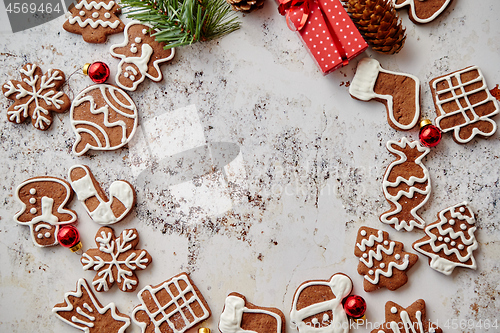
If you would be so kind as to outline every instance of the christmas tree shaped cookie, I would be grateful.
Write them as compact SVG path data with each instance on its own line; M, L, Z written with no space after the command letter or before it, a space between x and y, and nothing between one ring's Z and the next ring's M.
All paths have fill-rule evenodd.
M108 35L122 32L124 29L124 24L116 15L122 11L119 6L114 0L100 0L94 1L80 0L74 7L70 9L71 15L62 26L66 31L82 35L85 42L92 43L105 43Z
M354 254L360 258L358 266L358 273L364 276L364 291L369 292L385 287L393 291L406 284L408 279L406 273L418 260L418 256L404 251L402 242L390 241L388 232L367 227L361 227L358 232Z
M408 307L404 308L392 301L387 302L385 306L385 318L386 322L382 324L382 326L371 331L371 333L400 333L404 332L409 333L442 333L442 330L434 324L426 320L426 315L425 302L423 299L419 299Z
M425 225L425 221L417 214L417 210L425 204L430 196L431 186L429 174L427 169L422 162L422 158L430 152L430 149L421 145L418 141L410 141L404 137L399 142L391 140L387 142L387 149L397 157L388 167L384 176L383 185L384 194L387 200L391 204L391 209L383 213L380 217L380 221L390 225L397 230L405 229L407 231L411 231L415 227L423 229Z
M429 257L429 263L432 268L444 274L449 275L453 272L454 268L458 266L476 269L476 262L472 252L479 247L474 234L476 228L474 215L468 206L466 201L439 212L437 221L428 225L425 229L426 236L413 243L413 248L417 251Z

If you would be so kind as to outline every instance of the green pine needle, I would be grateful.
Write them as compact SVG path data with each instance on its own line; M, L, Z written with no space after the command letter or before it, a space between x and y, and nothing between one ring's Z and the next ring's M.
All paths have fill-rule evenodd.
M166 43L165 49L191 44L198 41L206 41L218 38L228 34L240 28L240 24L235 13L231 9L226 0L121 0L121 4L122 8L128 17L150 25L157 31L153 35L157 41Z

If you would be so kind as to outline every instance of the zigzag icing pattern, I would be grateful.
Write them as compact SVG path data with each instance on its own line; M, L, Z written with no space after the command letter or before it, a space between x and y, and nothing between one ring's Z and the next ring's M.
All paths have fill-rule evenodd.
M97 10L103 8L109 11L115 5L115 1L110 1L107 5L105 2L101 2L91 1L89 4L86 0L82 0L82 1L75 5L75 8L80 9L82 9L84 6L86 10L96 9Z
M370 247L372 247L375 243L376 242L382 242L383 240L383 231L381 230L378 231L378 236L372 235L370 235L368 239L362 239L361 244L356 244L360 250L364 252L365 251L367 246Z

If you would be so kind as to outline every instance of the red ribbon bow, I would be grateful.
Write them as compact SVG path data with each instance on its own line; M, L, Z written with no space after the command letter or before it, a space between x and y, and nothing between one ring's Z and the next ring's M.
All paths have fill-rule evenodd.
M305 25L307 21L308 17L310 13L310 4L312 0L279 0L280 4L278 8L279 13L286 17L287 24L289 28L293 31L300 31ZM301 20L297 20L298 17ZM295 23L293 19L296 19Z

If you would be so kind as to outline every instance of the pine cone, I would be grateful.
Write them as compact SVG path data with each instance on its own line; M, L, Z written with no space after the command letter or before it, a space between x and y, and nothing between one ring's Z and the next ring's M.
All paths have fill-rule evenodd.
M255 10L260 9L264 6L264 0L226 0L231 6L234 11L240 11L244 13L249 13Z
M403 46L406 38L405 30L391 0L343 0L348 13L367 43L371 46L374 51L387 54L393 54L399 52Z

